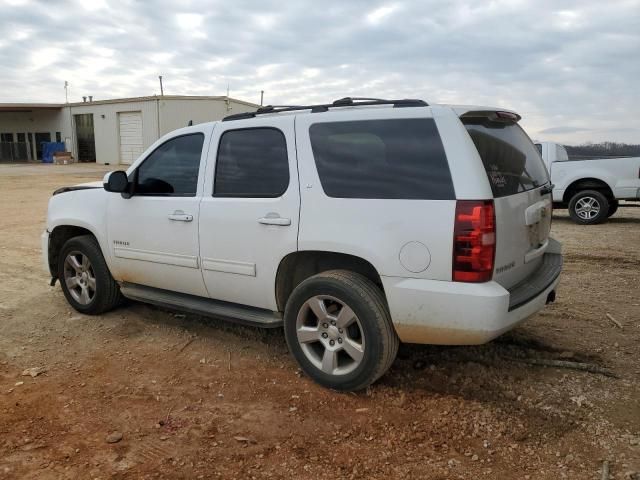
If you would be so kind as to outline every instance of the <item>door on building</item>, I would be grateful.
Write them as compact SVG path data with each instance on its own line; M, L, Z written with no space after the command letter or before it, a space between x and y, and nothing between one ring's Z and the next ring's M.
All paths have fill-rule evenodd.
M12 149L13 143L13 133L0 133L0 161L13 161L13 153Z
M142 117L141 112L118 112L120 145L120 163L125 164L131 164L143 153L142 126Z
M94 127L93 114L74 114L78 152L78 162L96 162Z
M41 160L42 158L43 149L42 142L51 142L51 136L50 132L35 132L35 139L36 159Z
M29 153L28 144L26 138L26 133L16 133L16 141L14 144L14 150L16 159L23 161L29 160Z

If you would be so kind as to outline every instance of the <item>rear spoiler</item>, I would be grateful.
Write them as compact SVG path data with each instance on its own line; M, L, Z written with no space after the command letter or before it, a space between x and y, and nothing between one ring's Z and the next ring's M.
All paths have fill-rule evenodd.
M486 119L492 122L511 124L517 123L521 118L521 116L515 112L503 110L478 110L476 111L468 111L460 115L461 120L470 119Z

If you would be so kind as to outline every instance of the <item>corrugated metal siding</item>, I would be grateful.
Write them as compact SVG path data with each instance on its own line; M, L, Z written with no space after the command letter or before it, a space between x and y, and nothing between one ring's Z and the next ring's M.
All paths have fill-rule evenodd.
M255 107L230 100L228 110L225 98L217 99L196 98L190 99L174 99L157 97L134 102L130 101L99 104L77 104L62 107L60 111L38 111L19 113L0 113L0 126L4 125L3 132L50 132L53 140L56 131L61 131L63 139L72 139L69 147L77 159L77 153L75 133L71 128L69 115L84 114L93 114L96 157L96 163L108 163L114 165L120 163L120 134L119 113L139 112L142 123L142 152L161 136L174 130L186 126L190 119L196 124L220 119L229 114L253 111ZM160 116L160 125L157 123Z
M211 99L161 99L159 103L160 109L160 136L177 129L187 126L190 119L195 124L219 120L230 114L255 111L255 108L232 100L229 102L230 110L228 110L225 100Z
M95 105L83 105L71 107L72 114L89 113L94 114L94 126L96 149L96 163L119 164L120 160L119 117L118 113L139 112L142 120L142 152L158 139L156 100L150 100L141 102L129 102Z

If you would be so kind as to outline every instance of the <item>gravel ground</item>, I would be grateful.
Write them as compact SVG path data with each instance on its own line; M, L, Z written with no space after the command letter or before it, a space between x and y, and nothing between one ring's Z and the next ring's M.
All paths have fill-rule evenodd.
M557 302L512 332L487 345L476 347L404 346L390 372L364 393L340 394L320 388L302 375L288 353L282 333L239 327L219 321L178 314L134 302L100 317L83 316L69 308L58 286L50 288L42 264L39 244L48 197L56 187L100 179L107 166L0 166L0 203L4 205L0 228L0 478L54 479L159 478L273 478L600 479L603 461L609 461L612 479L640 479L640 208L623 208L605 225L586 227L571 224L564 210L555 215L552 234L565 244L566 262ZM601 367L615 376L523 363L544 360L584 362Z

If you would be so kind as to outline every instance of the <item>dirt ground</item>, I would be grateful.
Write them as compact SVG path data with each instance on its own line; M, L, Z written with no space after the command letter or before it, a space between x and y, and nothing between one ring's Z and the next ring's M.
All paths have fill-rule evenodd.
M152 479L354 478L499 479L600 479L603 460L610 462L611 479L639 479L640 468L640 208L623 208L606 224L584 228L570 223L565 210L556 213L552 234L565 244L565 269L556 302L512 332L487 345L476 347L404 346L390 372L364 393L341 394L321 388L302 375L287 351L283 335L175 313L133 302L101 317L86 317L70 309L58 286L50 287L42 265L39 241L48 199L55 187L100 179L107 166L0 166L0 326L0 478L53 479L147 478ZM531 360L550 359L584 362L608 369L614 376L522 363ZM22 375L25 368L42 367L47 371L35 377ZM120 441L108 444L107 437L117 431L123 435Z

